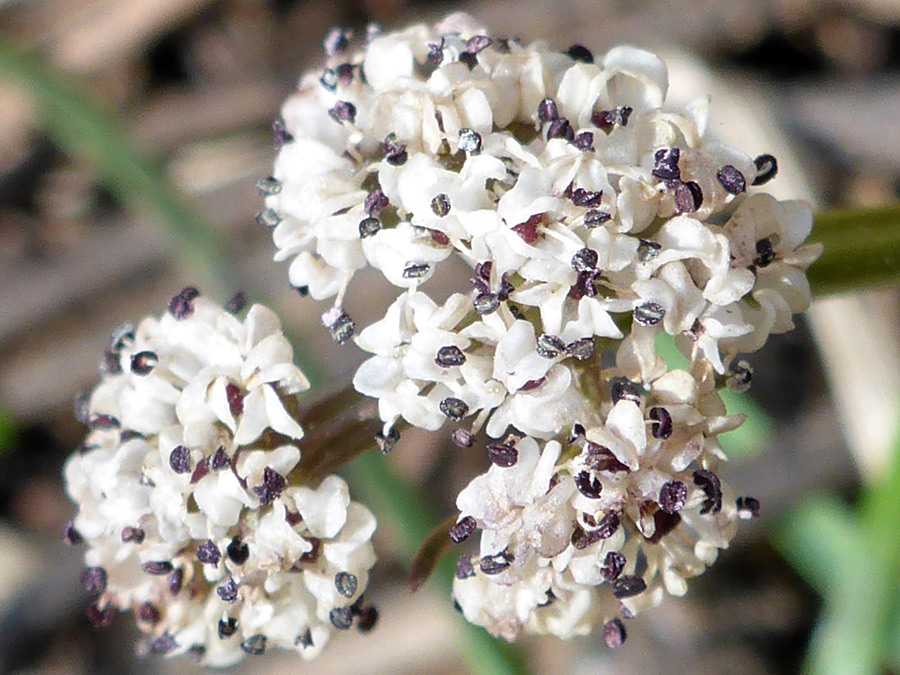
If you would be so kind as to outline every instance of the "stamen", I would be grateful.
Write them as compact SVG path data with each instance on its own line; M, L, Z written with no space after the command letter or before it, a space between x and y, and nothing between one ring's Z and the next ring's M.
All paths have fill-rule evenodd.
M459 544L466 540L474 532L478 525L472 516L465 516L450 528L449 533L449 537L454 544Z

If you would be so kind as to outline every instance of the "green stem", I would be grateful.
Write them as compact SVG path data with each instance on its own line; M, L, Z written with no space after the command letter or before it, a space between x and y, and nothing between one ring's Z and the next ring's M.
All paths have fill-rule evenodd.
M891 204L882 207L824 211L817 214L810 241L821 242L824 246L824 253L809 269L808 276L814 295L856 290L864 286L894 284L900 279L900 204Z

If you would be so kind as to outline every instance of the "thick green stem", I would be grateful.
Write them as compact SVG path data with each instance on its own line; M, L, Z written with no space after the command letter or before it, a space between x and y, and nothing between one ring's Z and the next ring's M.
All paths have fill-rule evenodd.
M896 284L900 279L900 204L892 204L881 207L823 211L817 215L810 240L824 244L824 253L809 269L808 276L814 295L819 296L824 294L857 290L866 286Z

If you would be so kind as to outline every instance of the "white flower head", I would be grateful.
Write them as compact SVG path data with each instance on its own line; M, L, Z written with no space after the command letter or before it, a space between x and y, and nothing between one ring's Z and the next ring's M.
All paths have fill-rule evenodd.
M173 298L166 313L117 330L102 360L103 380L78 408L90 431L80 449L65 462L66 488L79 509L66 534L69 542L82 541L87 545L82 583L94 598L88 614L95 626L108 625L116 610L131 610L146 638L144 650L170 656L194 651L206 665L225 666L274 646L298 652L305 660L317 656L335 629L370 628L378 613L363 604L362 593L375 560L371 542L376 520L366 508L350 500L346 484L336 476L326 477L317 488L291 486L291 473L300 461L303 431L296 419L299 393L308 387L274 313L260 305L251 306L243 320L188 288Z

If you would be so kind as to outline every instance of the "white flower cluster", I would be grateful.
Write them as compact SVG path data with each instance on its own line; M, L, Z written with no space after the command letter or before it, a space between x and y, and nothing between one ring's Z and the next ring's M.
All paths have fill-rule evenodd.
M565 445L553 439L541 447L529 436L489 447L489 452L502 459L462 490L456 502L462 514L450 534L457 543L481 528L480 555L459 558L454 594L468 620L512 641L521 629L564 637L587 634L600 619L606 621L606 641L614 647L624 639L624 628L616 613L629 618L661 601L664 592L682 596L687 590L685 579L701 574L734 535L736 518L755 516L760 506L753 497L736 500L715 472L724 457L715 435L739 426L741 417L727 417L709 366L696 365L693 374L675 369L646 384L645 391L622 379L605 382L600 397L600 419L586 427L577 425Z
M354 388L378 400L386 440L400 421L432 431L455 421L454 442L469 448L480 431L501 442L487 445L492 467L458 497L462 517L450 536L459 541L482 529L479 564L463 561L455 593L468 619L510 639L522 628L564 636L585 632L601 615L599 585L609 581L626 617L670 593L684 593L684 579L699 573L731 539L738 512L753 515L759 505L750 497L737 504L715 474L722 455L715 436L741 422L726 417L716 387L748 388L752 370L736 355L759 350L770 334L786 332L811 300L805 272L820 250L804 243L812 228L812 211L800 201L781 202L754 189L776 175L774 156L750 156L706 136L709 99L697 100L680 111L664 110L669 78L662 60L647 51L619 46L598 59L580 44L558 53L543 44L492 38L468 16L455 14L433 27L419 25L390 35L370 29L364 49L353 51L350 35L337 29L326 40L327 64L323 71L304 75L275 125L278 154L273 175L257 184L266 199L259 221L273 228L278 260L290 260L290 283L316 300L335 299L321 319L339 343L351 339L372 355L355 373ZM355 272L371 266L400 290L383 318L359 331L342 304ZM691 359L691 371L668 371L655 346L659 335L668 333ZM447 288L437 268L454 257L472 268L471 288ZM605 624L609 644L624 640L624 627L618 617Z
M204 664L224 667L275 645L313 659L327 643L334 628L369 630L378 616L374 607L364 606L362 598L375 557L371 542L376 519L365 507L350 500L347 485L337 476L327 476L316 488L290 485L290 474L300 460L301 427L295 420L299 393L309 387L306 378L292 362L293 350L282 334L278 316L260 304L250 307L243 321L188 287L172 299L168 313L116 331L102 361L103 380L79 406L79 416L91 429L81 448L65 464L66 486L79 511L65 533L68 542L87 544L82 583L94 598L88 616L96 626L107 626L117 610L133 610L139 628L147 634L145 651L169 655L195 652Z

